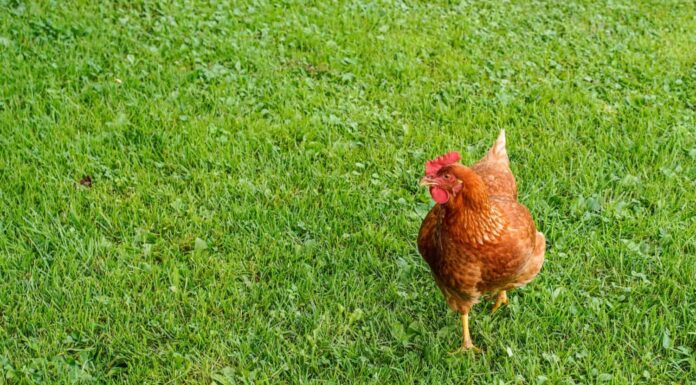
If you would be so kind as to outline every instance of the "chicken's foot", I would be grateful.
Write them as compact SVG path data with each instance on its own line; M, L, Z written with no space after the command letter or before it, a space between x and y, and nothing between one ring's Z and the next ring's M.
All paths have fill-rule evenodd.
M461 314L461 318L463 335L463 341L461 347L454 351L450 352L450 354L456 354L471 350L475 352L481 352L481 350L473 344L469 332L468 316L468 312Z
M503 291L498 292L496 302L492 309L491 313L495 313L500 307L503 304L508 304L509 302L505 290L501 290Z

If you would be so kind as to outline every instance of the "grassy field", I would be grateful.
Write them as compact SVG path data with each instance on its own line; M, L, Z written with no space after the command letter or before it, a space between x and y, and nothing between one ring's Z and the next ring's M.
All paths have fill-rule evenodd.
M375 384L696 384L696 4L692 1L502 1L422 2L176 1L0 1L0 383ZM448 356L460 343L459 318L447 308L414 244L418 228L432 201L417 184L427 159L455 148L468 164L483 155L502 127L508 131L508 147L522 196L548 240L547 261L539 277L527 287L510 293L511 304L492 316L489 301L476 306L471 317L472 338L485 352Z

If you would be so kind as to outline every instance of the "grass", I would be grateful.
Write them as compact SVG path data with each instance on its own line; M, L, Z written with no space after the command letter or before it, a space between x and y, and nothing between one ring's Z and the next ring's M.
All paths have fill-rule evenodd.
M0 383L396 384L634 384L692 384L696 382L696 29L693 1L628 1L298 2L0 1ZM476 305L471 317L472 337L484 354L446 355L461 342L457 315L448 310L414 244L418 228L431 203L427 192L417 186L425 160L452 148L460 150L466 163L474 162L490 145L504 127L522 198L548 240L547 262L535 282L510 294L511 304L492 316L489 302ZM92 176L91 187L78 184L84 175Z

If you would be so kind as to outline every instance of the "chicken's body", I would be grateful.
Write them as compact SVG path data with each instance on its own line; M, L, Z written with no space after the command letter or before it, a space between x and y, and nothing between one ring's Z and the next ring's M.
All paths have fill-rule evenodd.
M450 172L459 183L451 184L454 188L446 202L437 204L430 211L423 222L418 237L418 249L430 267L434 277L450 308L461 313L465 334L462 349L472 348L473 344L468 334L468 312L484 293L499 293L495 309L507 300L505 291L522 286L532 280L538 273L544 261L545 239L542 233L536 231L533 219L527 208L517 202L517 189L505 149L505 139L503 131L498 140L486 156L471 168L455 164L444 166L438 175Z

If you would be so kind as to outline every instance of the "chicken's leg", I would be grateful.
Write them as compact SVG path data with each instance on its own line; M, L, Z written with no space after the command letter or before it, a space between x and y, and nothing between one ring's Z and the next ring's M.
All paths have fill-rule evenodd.
M471 349L476 352L482 351L477 347L473 345L469 332L468 316L468 312L461 314L461 318L463 335L463 340L462 344L460 348L450 353L450 354L454 354L466 351Z
M503 290L498 293L495 305L493 307L491 313L495 313L502 304L508 304L508 300L505 289Z

